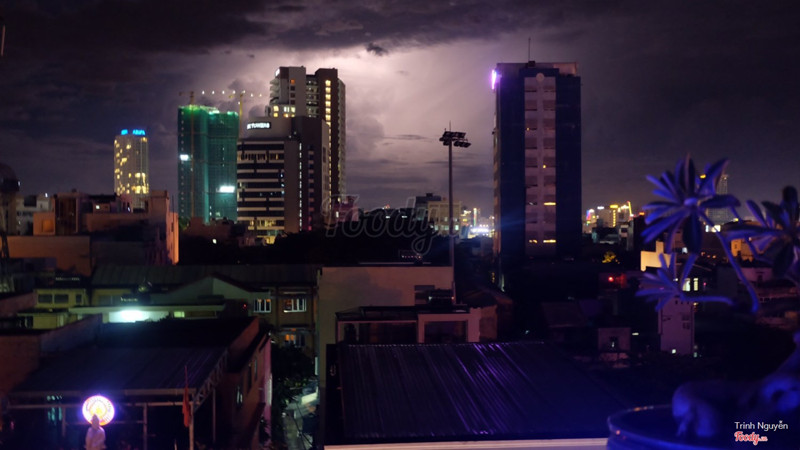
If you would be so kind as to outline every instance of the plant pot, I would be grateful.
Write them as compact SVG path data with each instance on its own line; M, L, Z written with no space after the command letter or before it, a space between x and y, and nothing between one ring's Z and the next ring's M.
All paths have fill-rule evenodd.
M610 433L607 445L608 449L618 450L649 449L694 450L709 450L728 449L735 446L733 436L722 436L710 439L676 437L677 425L673 419L671 405L660 405L655 406L639 407L617 413L608 418L608 422Z

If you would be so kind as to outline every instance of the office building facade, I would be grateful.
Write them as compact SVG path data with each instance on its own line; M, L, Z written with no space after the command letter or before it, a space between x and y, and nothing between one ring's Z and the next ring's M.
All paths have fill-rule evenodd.
M275 238L285 233L295 233L309 230L322 224L330 208L330 163L329 134L327 125L321 118L301 117L263 117L252 120L248 123L238 144L237 163L237 192L238 222L248 224L248 229L254 232L257 239L266 243L273 243Z
M149 164L148 141L145 130L141 129L124 129L115 137L114 144L114 192L118 195L128 197L131 201L130 209L143 209L145 200L149 195Z
M216 108L194 105L187 105L178 108L178 212L180 217L187 219L200 216L206 224L211 220L228 219L235 219L237 215L236 206L236 150L239 128L239 117L237 112L221 112Z
M329 127L330 170L331 190L330 194L332 199L344 199L346 194L346 179L345 175L346 151L345 85L338 77L338 69L319 69L313 74L306 74L306 67L281 67L275 72L275 77L270 84L270 103L265 114L273 118L302 116L321 119Z
M496 106L494 136L494 200L495 228L494 251L501 264L509 267L535 257L574 257L579 251L581 235L581 138L580 83L576 63L531 63L499 63L493 73L493 88L496 94Z

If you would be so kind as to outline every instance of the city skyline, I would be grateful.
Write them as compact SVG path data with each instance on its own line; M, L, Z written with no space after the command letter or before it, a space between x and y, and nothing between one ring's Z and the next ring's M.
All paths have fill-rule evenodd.
M360 197L360 207L403 206L409 198L429 192L447 195L447 155L437 140L445 127L465 132L473 145L454 154L455 200L491 212L493 96L488 80L496 63L524 61L576 61L582 80L582 150L583 207L631 200L636 209L652 197L645 175L658 175L688 152L701 164L730 157L730 191L746 199L776 200L783 185L795 183L793 170L800 162L795 147L800 135L796 129L800 44L795 26L799 12L790 3L706 2L691 5L627 2L470 2L429 4L425 2L271 3L236 2L195 8L194 3L124 2L107 1L33 6L18 1L2 6L7 36L0 64L0 159L17 173L23 194L77 190L94 193L112 192L113 155L107 144L121 128L145 129L150 139L150 189L168 189L176 198L178 158L174 111L189 103L188 92L216 91L215 95L198 96L197 103L239 111L230 89L255 94L244 101L245 118L263 115L270 83L278 66L335 67L347 85L347 192Z

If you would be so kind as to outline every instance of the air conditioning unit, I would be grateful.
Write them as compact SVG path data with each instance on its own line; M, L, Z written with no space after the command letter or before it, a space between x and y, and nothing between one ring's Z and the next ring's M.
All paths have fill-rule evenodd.
M451 306L455 304L455 301L452 289L433 289L428 292L428 304L434 306Z

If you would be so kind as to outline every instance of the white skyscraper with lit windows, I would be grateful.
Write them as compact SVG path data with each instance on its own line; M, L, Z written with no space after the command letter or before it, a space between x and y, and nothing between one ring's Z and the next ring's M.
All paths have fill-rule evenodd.
M149 195L149 166L148 139L144 130L140 129L124 129L115 137L114 146L114 192L118 195L125 195L131 197L131 208L136 209L145 208L144 202Z

